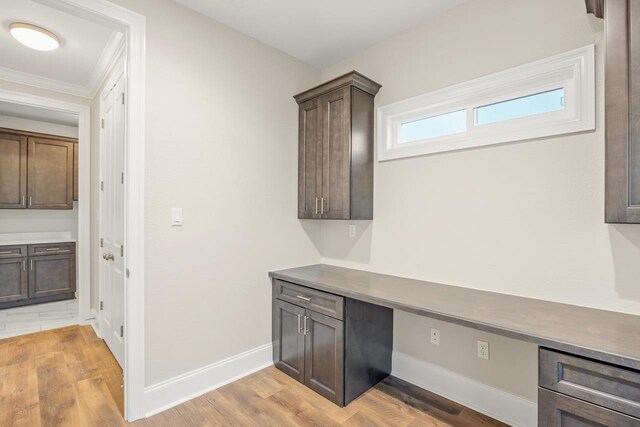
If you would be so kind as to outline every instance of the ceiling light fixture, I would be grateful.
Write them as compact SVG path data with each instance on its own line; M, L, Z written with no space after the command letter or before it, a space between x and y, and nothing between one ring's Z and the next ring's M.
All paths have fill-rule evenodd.
M30 48L41 51L49 51L57 49L60 44L59 38L53 33L45 29L28 23L15 22L10 24L9 28L12 35L18 42Z

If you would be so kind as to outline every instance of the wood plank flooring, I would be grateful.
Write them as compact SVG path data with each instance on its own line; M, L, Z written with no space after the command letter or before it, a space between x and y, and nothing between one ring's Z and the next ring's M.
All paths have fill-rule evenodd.
M273 367L270 367L147 419L131 424L135 427L266 426L378 426L432 427L461 426L477 427L506 425L481 414L395 378L389 377L345 408L339 408ZM122 391L122 371L102 340L98 339L90 326L76 326L0 340L0 427L127 426L121 416L123 398Z

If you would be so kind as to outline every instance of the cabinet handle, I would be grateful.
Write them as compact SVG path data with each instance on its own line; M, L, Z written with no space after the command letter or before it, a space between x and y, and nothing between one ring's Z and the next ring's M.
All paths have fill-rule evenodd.
M304 318L304 335L305 335L310 331L307 328L307 324L308 316L305 315Z
M29 206L32 206L32 196L29 196Z
M30 260L30 270L33 270L33 260Z
M23 271L26 271L26 262L24 259L22 262Z
M322 196L321 201L321 215L325 214L324 213L324 199Z
M25 206L26 202L26 197L24 194L22 197L22 201L21 205L24 206Z
M318 214L318 199L316 196L315 201L315 214Z
M0 251L0 255L10 254L13 252L11 251L2 251L1 253Z
M305 297L301 295L297 295L297 298L305 301L310 302L311 300L311 298Z
M298 314L297 317L297 329L298 333L302 333L301 319L302 315L300 314Z
M55 248L46 248L46 251L57 251L61 249L57 247Z

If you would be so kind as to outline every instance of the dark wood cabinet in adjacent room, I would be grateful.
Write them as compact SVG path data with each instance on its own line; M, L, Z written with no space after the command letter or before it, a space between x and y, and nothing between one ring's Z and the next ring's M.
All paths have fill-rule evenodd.
M5 209L22 209L26 208L27 181L27 137L22 135L18 135L0 131L0 208Z
M0 209L73 209L73 201L78 199L78 148L77 139L9 129L0 129Z
M30 137L28 151L28 208L33 209L73 209L73 143L59 140Z
M298 217L304 219L373 219L373 173L374 151L373 143L374 109L374 97L382 86L354 71L294 97L299 105L299 166Z
M71 242L64 243L24 245L12 246L0 246L0 309L75 298L76 286L76 258L75 243Z
M27 280L27 246L6 246L0 248L0 303L20 300L28 297Z
M390 374L393 336L393 310L383 307L323 292L273 278L273 356L275 366L319 394L341 406L346 405Z

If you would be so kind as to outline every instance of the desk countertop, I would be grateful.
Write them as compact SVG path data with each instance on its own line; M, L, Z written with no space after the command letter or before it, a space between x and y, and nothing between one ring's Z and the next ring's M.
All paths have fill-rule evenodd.
M321 264L270 272L268 276L343 296L446 321L477 329L533 343L546 347L618 365L640 370L640 316L583 307L411 279Z

